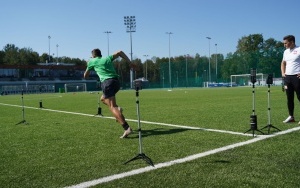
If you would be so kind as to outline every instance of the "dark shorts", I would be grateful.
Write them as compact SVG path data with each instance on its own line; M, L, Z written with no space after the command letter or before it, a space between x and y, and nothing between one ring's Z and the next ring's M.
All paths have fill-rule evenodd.
M115 94L119 91L120 87L120 83L118 79L116 78L110 78L112 79L108 79L104 80L101 84L101 87L103 92L103 96L105 99L108 98L115 96Z

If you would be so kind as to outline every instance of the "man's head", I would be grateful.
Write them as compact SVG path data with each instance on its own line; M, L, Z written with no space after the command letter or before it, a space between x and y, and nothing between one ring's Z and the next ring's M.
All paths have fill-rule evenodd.
M284 42L283 40L284 46L285 48L289 49L290 48L294 48L295 46L295 37L292 35L288 35L283 38Z
M102 57L101 51L99 49L96 49L92 50L92 56L93 58L98 57Z

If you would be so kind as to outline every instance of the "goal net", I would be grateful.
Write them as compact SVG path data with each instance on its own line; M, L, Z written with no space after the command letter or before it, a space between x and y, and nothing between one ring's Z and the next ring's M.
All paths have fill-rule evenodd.
M252 85L250 74L240 74L238 75L231 75L231 81L230 86L248 86ZM257 73L256 76L256 80L255 85L265 85L266 83L265 77L266 79L267 77L267 75L265 75L262 73Z
M68 83L64 85L65 90L66 94L68 92L84 92L88 91L86 89L86 83Z

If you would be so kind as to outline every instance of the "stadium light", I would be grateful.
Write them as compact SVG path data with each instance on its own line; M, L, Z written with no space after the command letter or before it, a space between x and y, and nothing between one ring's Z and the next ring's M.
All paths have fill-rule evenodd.
M167 32L165 33L169 35L169 83L170 91L172 86L171 77L171 69L170 54L170 35L174 33L171 32Z
M148 80L147 77L147 59L148 55L142 55L146 57L145 65L146 67L145 72L145 76L146 80Z
M187 64L187 59L189 55L190 54L187 54L185 55L186 59L186 88L188 85L188 81L187 68L188 67Z
M217 44L215 44L216 50L216 55L215 59L216 63L216 82L218 82L218 77L217 70L218 72L217 65L218 67L217 56Z
M132 32L136 32L136 21L135 16L124 16L124 24L126 27L126 32L129 32L130 34L130 41L131 51L130 55L131 59L130 59L132 62L132 54L133 56L132 51ZM132 89L133 87L133 71L131 67L130 72L130 83Z
M49 35L48 37L49 41L49 50L48 59L48 63L50 63L50 42L51 36Z
M109 31L105 31L104 33L108 34L107 35L108 49L108 57L109 55L109 34L113 32Z
M209 62L209 73L208 71L209 75L209 83L211 83L211 68L210 55L210 42L211 38L209 37L205 37L208 39L209 43L209 58L208 56Z
M59 45L57 43L56 47L57 55L56 61L58 64L58 49Z

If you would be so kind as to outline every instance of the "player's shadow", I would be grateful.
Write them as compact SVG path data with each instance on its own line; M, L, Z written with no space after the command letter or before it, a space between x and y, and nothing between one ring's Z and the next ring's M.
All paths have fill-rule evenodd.
M147 130L142 130L141 133L142 133L142 137L155 136L162 135L173 134L180 133L182 132L192 130L190 129L180 128L172 129L168 129L159 128L155 129ZM129 138L138 138L138 131L134 131L134 132L136 136L132 136Z

